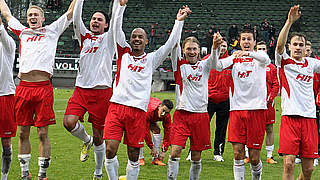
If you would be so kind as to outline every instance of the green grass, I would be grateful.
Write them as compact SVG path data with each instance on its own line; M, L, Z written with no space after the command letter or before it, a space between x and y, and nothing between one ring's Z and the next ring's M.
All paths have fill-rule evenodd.
M58 89L54 90L55 102L54 108L56 116L57 124L50 126L49 133L52 149L51 157L52 161L47 173L49 180L61 180L65 179L72 180L91 180L94 170L94 155L92 149L89 160L83 163L79 161L80 150L82 143L63 128L63 117L67 102L73 91L69 90ZM213 150L207 150L202 153L202 170L200 180L216 180L233 179L233 151L230 143L226 143L224 156L225 162L216 162L212 160ZM283 166L283 159L277 155L279 138L280 116L280 97L276 97L276 123L274 124L275 138L275 147L274 156L279 164L273 165L265 164L266 156L265 146L262 147L261 158L263 162L263 172L262 179L272 180L275 179L281 179ZM152 180L162 180L167 179L167 167L152 166L151 161L150 151L145 145L144 152L147 164L140 169L139 179ZM32 128L30 138L32 145L32 157L30 161L30 171L34 178L37 176L38 170L37 160L38 152L38 140L35 128ZM9 180L15 180L20 178L20 168L17 156L18 137L13 138L13 160L10 171ZM179 174L178 179L189 179L189 174L190 162L185 160L187 154L187 150L183 150L180 162ZM118 151L119 169L119 175L124 175L127 162L126 145L121 144ZM175 101L175 94L173 93L152 93L152 97L156 97L162 99L167 98ZM316 167L313 173L313 179L320 179L319 167ZM246 179L251 179L250 167L246 164ZM84 124L89 134L92 134L91 124L86 122ZM295 169L295 177L297 177L302 168L299 164ZM212 135L214 131L215 124L213 119L211 125ZM104 169L104 179L107 179L107 175ZM167 164L168 152L164 161ZM213 143L213 134L211 140ZM187 141L187 149L189 144Z

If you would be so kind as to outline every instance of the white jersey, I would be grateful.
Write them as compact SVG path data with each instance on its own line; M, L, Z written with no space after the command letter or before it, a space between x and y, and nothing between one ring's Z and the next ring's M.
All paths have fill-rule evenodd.
M172 65L174 73L175 80L176 86L176 110L182 110L199 113L207 112L208 96L208 81L211 69L213 68L213 62L212 64L213 59L211 55L193 65L188 63L187 60L183 60L180 56L181 56L181 49L179 44L177 49L172 54Z
M3 24L1 24L0 27L0 77L1 81L0 86L0 96L10 95L15 93L15 85L13 79L13 67L15 56L15 50L16 46L14 41L8 34L5 29Z
M100 35L95 35L86 28L82 20L81 16L83 5L84 0L76 1L73 18L74 27L74 31L80 45L80 56L79 69L76 81L76 86L84 88L93 88L97 86L105 86L112 87L112 60L115 53L115 45L113 33L113 27L114 15L115 11L111 11L113 12L110 23L109 31L104 33ZM119 3L113 3L113 6L119 6Z
M235 58L234 56L230 56L226 58L218 60L218 56L215 56L216 67L218 71L219 70L228 68L232 68L232 72L233 84L229 90L230 104L230 111L235 110L250 110L267 109L267 96L266 73L266 68L270 61L269 57L265 52L261 51L254 52L250 51L248 57Z
M276 52L275 60L276 64L279 68L280 89L281 95L281 99L282 115L296 115L308 118L316 118L316 109L313 88L313 82L314 72L320 72L320 61L316 59L308 57L302 58L302 61L297 61L290 57L284 49L283 55Z
M176 21L171 34L167 42L156 51L148 54L144 54L138 57L133 56L131 50L130 45L126 43L125 36L124 32L120 28L115 31L116 36L115 38L118 46L117 53L118 57L117 62L117 73L113 89L113 94L110 100L112 102L132 107L135 107L147 111L149 101L151 92L152 74L155 69L168 57L168 55L172 50L174 46L178 41L183 27L183 21ZM122 23L122 16L118 16L115 20L116 23ZM123 25L117 25L114 27L120 27Z
M52 75L53 73L54 60L56 52L57 43L59 37L68 26L72 22L67 20L66 14L65 14L50 25L33 30L24 26L15 18L11 17L8 23L9 27L19 38L19 56L19 73L27 73L34 70L44 71Z

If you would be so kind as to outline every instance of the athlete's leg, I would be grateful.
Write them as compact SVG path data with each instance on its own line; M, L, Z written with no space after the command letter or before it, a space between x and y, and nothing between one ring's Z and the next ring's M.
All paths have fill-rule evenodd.
M29 174L29 161L31 158L31 146L29 138L30 132L30 126L19 126L19 134L18 153L18 158L20 162L21 172L22 176L28 176Z
M44 127L39 127L37 128L38 132L39 144L39 156L38 160L39 170L38 176L41 177L46 177L46 173L48 166L49 168L50 163L51 147L48 135L48 126Z
M177 179L177 177L179 169L179 162L181 154L183 147L178 145L171 145L171 149L170 156L168 160L168 180L173 180Z
M93 140L94 146L95 164L95 170L94 175L97 176L102 176L103 172L102 173L104 159L105 157L106 148L105 144L103 140L103 130L102 130L92 127L93 131Z
M5 137L1 138L2 145L2 149L1 164L1 179L5 179L6 180L9 172L12 159L12 150L11 137Z
M234 177L236 180L239 179L244 179L245 177L245 172L244 159L245 155L244 144L238 143L232 143L234 154L234 166L233 164Z
M290 180L294 179L294 172L295 160L296 156L294 155L284 155L283 158L283 164L284 162L283 169L284 167L282 179L285 180Z
M118 171L119 165L116 154L117 153L120 142L121 141L113 140L107 140L105 141L106 145L106 151L105 168L107 173L110 180L117 180L118 178Z

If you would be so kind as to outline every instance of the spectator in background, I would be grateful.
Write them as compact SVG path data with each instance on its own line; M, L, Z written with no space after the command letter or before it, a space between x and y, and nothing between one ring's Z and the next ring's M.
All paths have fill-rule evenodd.
M256 24L253 28L254 35L256 40L259 41L259 35L258 30Z
M267 19L264 19L264 23L263 21L260 26L261 32L261 40L265 42L268 42L269 40L269 23Z
M230 69L225 69L221 71L217 71L216 69L211 69L208 84L208 106L207 108L210 122L215 112L216 114L216 126L214 144L214 161L224 162L223 156L225 143L226 132L229 118L229 112L230 107L229 98L229 89L232 84L232 77ZM220 46L220 50L219 59L222 59L228 57L228 47L227 40L223 37L223 41Z
M269 38L272 39L270 38L275 37L275 33L276 29L272 24L270 24L269 31Z
M149 47L151 48L155 47L156 43L155 44L156 34L156 28L154 27L158 24L151 24L150 32L149 35L150 33L149 40Z
M238 35L238 29L236 25L237 24L234 24L229 28L228 33L228 39L230 40L234 39L233 40L237 39Z
M245 25L244 23L243 29L251 29L251 24L247 23Z
M214 33L215 33L213 29L211 28L209 28L208 32L206 34L207 48L208 52L211 52L212 42L212 38Z
M272 61L274 62L275 56L274 57L275 54L276 40L274 37L275 36L271 36L269 43L268 54Z

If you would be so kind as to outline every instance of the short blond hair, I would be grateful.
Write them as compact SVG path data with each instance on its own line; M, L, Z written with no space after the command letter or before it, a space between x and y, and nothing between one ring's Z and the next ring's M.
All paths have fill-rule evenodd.
M42 17L44 17L44 12L42 8L36 5L33 5L29 6L29 7L27 11L27 15L28 13L28 11L32 9L38 9L41 13Z
M307 40L306 45L312 46L312 44L309 40L308 42Z

